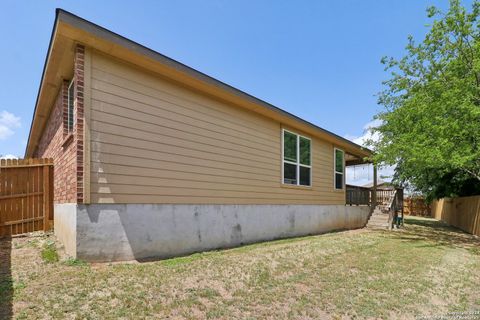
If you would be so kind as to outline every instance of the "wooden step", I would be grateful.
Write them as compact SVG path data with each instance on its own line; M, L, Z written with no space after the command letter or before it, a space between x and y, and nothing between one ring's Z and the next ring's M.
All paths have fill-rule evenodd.
M366 226L367 228L372 229L387 229L388 225L389 215L378 211L381 211L377 209L372 213L372 214Z

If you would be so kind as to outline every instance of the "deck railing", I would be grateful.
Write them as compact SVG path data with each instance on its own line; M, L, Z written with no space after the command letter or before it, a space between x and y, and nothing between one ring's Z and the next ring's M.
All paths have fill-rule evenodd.
M370 205L371 201L371 192L370 188L355 186L353 186L347 185L346 194L346 204L349 205Z
M391 209L392 205L398 210L403 209L403 189L377 189L376 196L377 202L377 206L386 211ZM350 185L346 185L346 205L371 205L372 200L372 196L373 190L370 188Z
M394 195L395 191L395 189L377 189L377 204L381 206L386 206L390 204Z

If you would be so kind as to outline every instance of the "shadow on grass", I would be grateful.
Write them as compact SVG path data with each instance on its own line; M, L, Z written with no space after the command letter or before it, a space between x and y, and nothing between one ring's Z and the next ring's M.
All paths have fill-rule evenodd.
M143 263L147 263L161 261L166 265L173 265L182 264L205 257L207 254L211 259L212 255L226 253L243 253L251 251L257 248L262 248L298 242L307 241L313 237L332 235L332 236L341 232L350 231L347 229L337 229L319 234L308 234L300 236L290 237L281 237L269 240L264 240L251 242L247 242L231 246L225 245L217 248L209 249L205 249L188 253L176 255L169 257L151 257L134 259L136 262Z
M472 235L464 232L461 230L450 226L440 221L428 218L405 218L405 228L400 231L402 232L395 233L393 236L401 240L408 241L416 241L423 240L427 242L424 246L433 247L448 247L472 249L476 249L480 248L480 240Z
M12 243L11 238L7 237L1 238L0 236L0 319L11 319L13 315L12 303L13 295L13 282L11 272L11 257Z
M405 221L407 224L434 228L442 228L447 229L453 231L461 231L457 229L448 225L441 221L430 218L416 217L405 217Z

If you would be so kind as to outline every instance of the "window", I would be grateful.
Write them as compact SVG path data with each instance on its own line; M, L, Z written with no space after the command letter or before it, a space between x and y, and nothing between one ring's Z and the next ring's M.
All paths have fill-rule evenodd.
M283 183L285 184L305 186L311 186L311 141L310 139L285 130L283 130L283 147L282 151L283 157Z
M67 132L71 132L73 130L74 118L74 82L73 78L68 87L67 109Z
M339 190L344 188L344 152L341 150L335 148L334 151L334 177L335 189L339 189Z

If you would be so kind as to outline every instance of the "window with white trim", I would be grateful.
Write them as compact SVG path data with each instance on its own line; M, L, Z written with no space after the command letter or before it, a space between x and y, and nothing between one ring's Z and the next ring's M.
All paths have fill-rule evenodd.
M282 150L283 159L282 168L283 175L282 180L284 184L303 186L311 186L311 177L312 173L311 162L311 139L305 137L283 129L283 134L282 139L283 143Z
M71 132L73 130L74 118L74 81L72 78L72 80L68 86L67 111L67 132Z
M334 179L335 189L336 189L340 190L344 188L344 151L335 148L334 151Z

